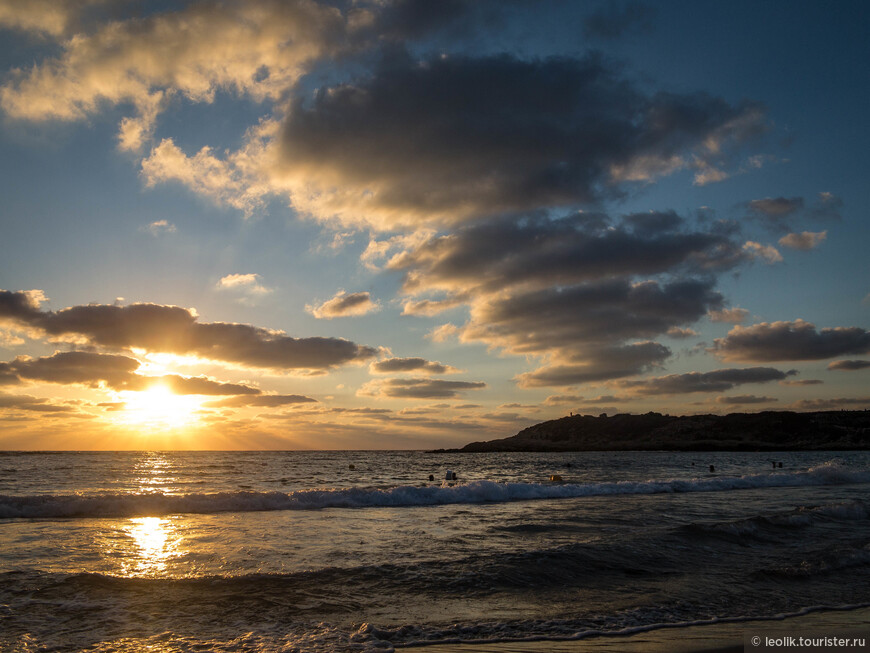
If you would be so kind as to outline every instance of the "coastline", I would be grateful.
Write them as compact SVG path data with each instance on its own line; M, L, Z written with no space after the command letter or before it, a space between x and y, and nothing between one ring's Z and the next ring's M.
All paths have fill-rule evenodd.
M554 640L437 644L407 647L422 653L664 653L750 653L754 648L743 641L756 634L769 635L787 635L822 636L841 635L870 637L870 605L851 608L835 608L821 609L793 616L681 626L665 626L635 633L591 636L582 639L562 641Z

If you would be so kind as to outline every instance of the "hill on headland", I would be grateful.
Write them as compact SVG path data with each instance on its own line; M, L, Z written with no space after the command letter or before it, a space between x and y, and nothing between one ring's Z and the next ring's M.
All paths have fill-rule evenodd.
M870 450L870 411L842 411L808 412L767 411L756 413L735 413L722 416L718 415L671 416L652 412L640 415L626 414L592 416L574 415L540 423L527 428L508 438L483 442L473 442L460 449L450 451L467 452L654 450L700 451Z

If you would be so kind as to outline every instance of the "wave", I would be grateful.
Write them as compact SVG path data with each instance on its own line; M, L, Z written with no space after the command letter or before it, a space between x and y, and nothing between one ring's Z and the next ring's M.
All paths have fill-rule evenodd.
M494 623L468 627L457 624L445 629L433 632L409 626L394 629L377 627L365 622L350 638L351 642L369 642L373 640L383 649L413 647L424 647L434 645L470 645L536 642L568 642L603 637L623 638L643 633L672 629L680 630L693 627L745 623L757 621L766 622L782 621L822 611L851 611L870 607L868 603L837 605L816 605L781 613L702 618L668 622L641 623L636 625L623 625L610 628L585 628L574 620L561 620L537 621L533 623ZM423 635L418 640L413 637Z
M856 469L830 463L826 463L804 471L723 477L571 484L476 481L452 485L446 484L419 487L407 485L384 489L367 487L301 490L288 493L251 491L183 494L160 494L107 493L92 495L36 495L22 496L0 495L0 519L31 518L115 517L153 516L189 513L196 514L288 510L317 510L327 508L405 507L620 495L643 495L668 493L713 492L747 489L870 483L870 470Z
M680 526L677 530L684 535L703 537L716 537L728 540L745 541L745 538L766 539L780 532L803 528L833 521L860 521L870 518L870 505L860 501L848 501L848 502L818 506L802 506L788 512L756 516L732 521L696 523Z

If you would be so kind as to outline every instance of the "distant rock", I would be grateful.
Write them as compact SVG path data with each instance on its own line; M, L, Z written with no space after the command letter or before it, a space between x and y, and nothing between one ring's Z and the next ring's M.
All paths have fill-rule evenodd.
M508 438L484 442L474 442L451 452L469 452L662 450L683 451L776 451L799 450L870 450L870 411L836 411L814 412L766 411L757 413L735 413L723 416L715 415L671 416L652 412L641 415L625 414L593 416L577 415L544 422L531 426Z

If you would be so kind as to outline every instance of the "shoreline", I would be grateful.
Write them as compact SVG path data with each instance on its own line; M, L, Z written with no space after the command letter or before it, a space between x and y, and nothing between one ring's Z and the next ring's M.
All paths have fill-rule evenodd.
M592 635L572 640L549 640L466 643L422 643L395 649L433 653L697 653L749 653L754 648L744 642L754 635L791 635L818 636L845 635L870 637L870 605L853 606L812 609L805 613L744 620L738 618L718 622L688 625L664 624L637 632Z

